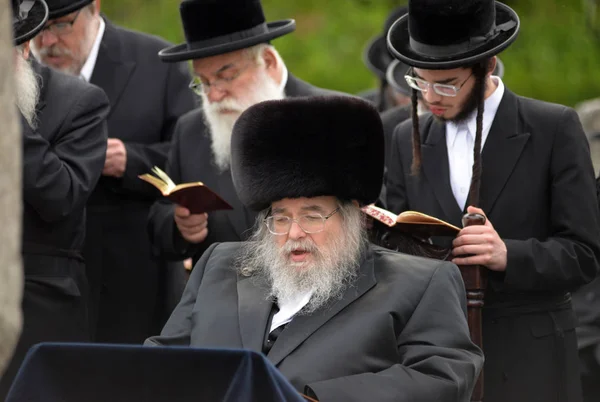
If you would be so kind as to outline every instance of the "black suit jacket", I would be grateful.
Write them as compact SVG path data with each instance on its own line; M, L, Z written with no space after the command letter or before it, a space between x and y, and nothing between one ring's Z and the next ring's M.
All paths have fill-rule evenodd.
M122 178L102 176L88 203L88 221L85 257L89 262L87 268L93 297L92 324L97 327L96 340L108 342L140 342L162 322L156 323L163 301L161 297L165 264L152 257L151 246L145 228L149 207L161 195L155 188L139 179L138 175L150 172L153 166L164 168L176 122L179 117L195 107L194 95L188 88L190 74L186 63L163 63L158 57L158 52L171 44L160 38L115 26L105 18L106 26L91 80L105 91L110 101L111 111L108 117L108 137L122 140L126 149L126 170Z
M386 167L389 162L391 157L392 140L395 129L399 124L411 118L411 105L396 106L381 113L381 118L384 130L385 152Z
M214 242L236 241L245 240L255 221L256 213L244 207L238 198L233 185L230 170L220 172L214 163L211 147L210 133L205 124L202 110L198 109L188 113L181 118L177 125L174 142L167 165L167 173L175 183L182 183L200 181L223 197L235 209L228 211L217 211L209 214L208 223L208 237L200 244L191 244L183 239L174 221L174 207L168 199L161 199L154 204L149 214L148 229L152 241L155 254L174 260L180 260L192 256L195 263L203 252ZM315 87L289 74L284 94L289 97L334 95L339 93Z
M110 138L118 138L124 142L127 152L127 166L123 178L102 177L90 201L92 205L118 204L129 200L150 202L158 196L156 190L138 178L139 174L148 173L153 166L164 166L170 147L170 142L177 118L195 107L193 93L187 88L191 77L186 63L163 63L158 58L158 52L171 44L160 38L128 30L114 25L105 18L106 28L101 42L97 60L90 82L102 88L110 99L111 109L108 119L108 134Z
M33 129L22 119L23 185L23 265L25 277L23 300L23 330L13 357L0 382L0 400L3 400L29 348L37 343L45 341L81 342L90 340L87 317L87 283L81 253L85 236L85 205L102 172L105 158L107 134L106 117L109 112L108 100L102 90L79 79L50 69L33 62L33 68L41 79L41 89L37 118L37 129Z
M454 264L404 255L373 246L361 262L357 279L339 299L309 315L296 315L281 333L266 356L299 391L314 394L321 401L441 401L467 402L482 364L481 351L471 342L466 321L466 295L459 271ZM160 336L150 338L145 344L184 346L207 348L244 348L262 352L264 341L269 331L273 303L267 300L268 286L258 278L241 276L236 273L234 261L241 243L224 243L211 246L195 267L182 298Z
M482 152L483 167L480 206L507 246L507 267L504 273L488 271L489 282L483 315L484 351L486 355L485 373L486 401L566 400L577 401L580 390L574 328L576 323L567 292L592 280L598 272L600 255L600 221L594 174L587 140L575 111L566 107L517 96L506 89ZM412 125L409 120L398 127L393 138L392 161L388 166L387 185L388 208L397 213L407 210L417 210L437 217L460 227L462 213L451 190L444 125L427 113L420 118L422 158L422 170L420 176L411 176L410 169L412 158ZM435 239L439 243L449 247L452 239Z

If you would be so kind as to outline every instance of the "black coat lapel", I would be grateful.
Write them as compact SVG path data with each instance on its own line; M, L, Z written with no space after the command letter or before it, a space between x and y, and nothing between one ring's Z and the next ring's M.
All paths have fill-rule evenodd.
M274 303L267 300L268 289L266 284L260 283L251 277L239 278L237 283L238 301L238 312L240 329L243 347L261 353L265 337L269 329L269 317Z
M499 195L504 187L514 168L531 134L520 131L519 124L518 101L516 96L506 88L504 95L493 122L482 152L482 177L481 182L480 205L486 214L490 214Z
M136 66L136 63L124 54L123 44L118 34L117 28L104 18L106 25L105 31L100 46L98 56L90 82L98 86L104 90L111 104L111 113L112 113Z
M421 129L422 136L426 137L422 141L421 153L422 155L422 168L426 179L432 188L434 193L446 216L439 218L461 227L462 212L453 194L450 181L448 155L445 137L445 132L446 128L445 123L439 121L435 119L430 115L427 120L421 121L425 127Z
M342 299L329 306L310 315L302 315L294 318L280 335L267 356L274 365L278 364L304 342L307 338L341 311L347 306L359 298L376 284L373 258L368 258L362 263L360 275L354 285L346 290Z

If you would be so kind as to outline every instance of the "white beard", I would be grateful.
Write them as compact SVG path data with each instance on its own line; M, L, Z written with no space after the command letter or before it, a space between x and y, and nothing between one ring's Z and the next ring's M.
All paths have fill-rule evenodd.
M18 108L28 123L32 128L36 128L36 107L39 100L40 90L36 75L31 65L20 53L17 58L15 73L15 89L16 103Z
M245 276L254 275L259 280L265 280L271 287L269 298L278 300L279 303L284 303L310 292L312 298L299 314L309 314L343 296L345 290L353 283L357 276L361 256L368 247L367 233L364 224L362 212L357 208L347 208L342 229L339 233L333 235L325 245L318 247L309 237L296 241L290 239L282 246L278 245L274 237L266 229L262 221L267 213L259 214L257 221L259 225L249 241L244 243L243 249L237 259L237 266L240 273ZM294 248L300 248L310 251L313 261L306 263L295 263L290 261L289 254Z
M285 96L277 83L261 68L255 80L247 90L247 97L243 99L236 99L228 97L219 102L210 103L207 97L203 92L202 96L204 117L207 125L210 130L211 140L211 145L215 164L221 172L225 171L230 168L231 142L232 131L236 121L243 112L253 105L265 101L283 99ZM234 111L234 113L220 113L221 110L225 110Z

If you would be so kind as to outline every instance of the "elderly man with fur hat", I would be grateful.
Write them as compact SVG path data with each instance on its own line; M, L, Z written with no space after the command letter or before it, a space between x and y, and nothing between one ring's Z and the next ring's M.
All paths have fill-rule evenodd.
M262 352L288 378L298 391L321 401L467 401L483 362L481 351L471 342L467 325L465 292L459 271L454 264L405 255L368 244L361 206L372 203L379 196L383 175L383 132L378 112L367 101L349 97L317 97L267 101L251 107L236 121L232 139L232 173L234 186L242 203L258 213L253 233L249 241L212 244L195 266L182 299L160 335L149 339L146 344L203 347L243 348Z
M106 120L109 110L108 99L101 89L74 77L41 66L30 58L30 40L42 30L48 17L48 8L43 0L13 0L15 42L17 105L21 115L23 144L15 146L15 152L23 151L23 241L22 246L25 283L22 306L24 322L23 331L14 356L0 384L0 399L3 399L28 349L34 344L45 341L68 341L83 342L91 340L87 319L88 285L82 253L85 235L85 205L102 172L106 150L107 129Z
M216 191L234 208L230 211L217 211L210 214L192 214L185 208L160 199L150 211L148 229L157 255L172 259L192 258L195 262L212 243L222 241L240 241L246 238L257 214L243 206L235 193L230 174L230 142L233 125L242 112L252 105L265 100L333 94L333 92L312 86L296 77L290 72L274 46L269 42L295 30L294 19L266 22L260 0L185 0L179 5L187 43L165 49L158 54L167 63L192 60L195 77L190 86L202 99L202 108L189 112L180 119L176 127L173 146L167 164L167 174L177 183L195 182L200 181Z
M510 7L492 0L410 0L408 13L393 25L388 36L388 44L394 56L413 67L404 77L431 112L406 122L398 127L394 135L387 179L388 206L392 211L417 210L459 226L464 212L484 214L487 218L485 225L467 227L444 245L453 247L454 262L459 265L480 265L487 268L488 281L483 312L483 329L485 402L524 401L582 401L575 331L576 321L569 292L592 280L598 274L600 257L600 220L594 173L586 137L575 111L567 107L518 96L506 88L501 78L491 75L498 60L496 56L516 39L520 25L518 16Z

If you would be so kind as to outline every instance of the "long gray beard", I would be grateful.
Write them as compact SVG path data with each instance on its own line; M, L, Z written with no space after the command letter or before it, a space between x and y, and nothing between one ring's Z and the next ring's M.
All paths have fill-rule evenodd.
M39 100L40 92L39 84L35 73L30 63L20 55L17 58L17 63L15 71L16 103L18 108L28 123L32 128L36 128L37 123L36 108Z
M362 214L359 209L353 206L345 206L343 226L340 236L333 236L327 245L319 249L310 238L306 238L301 241L288 240L282 248L278 245L263 223L266 212L260 214L257 220L258 227L249 241L245 243L237 260L237 267L242 275L252 275L258 280L267 282L270 286L269 299L274 299L281 303L306 293L313 292L309 302L299 314L310 314L332 301L338 300L343 296L344 292L356 279L361 258L367 248L368 242ZM308 267L289 261L289 253L294 249L299 247L311 252L313 260Z
M211 145L215 164L221 172L229 169L231 157L231 147L230 145L232 133L235 123L241 114L252 105L268 100L284 99L284 94L277 83L265 72L263 68L259 67L258 76L247 91L247 96L243 99L236 99L228 97L219 102L210 103L206 95L202 93L203 109L204 118L207 126L210 130L211 140ZM232 110L236 112L232 114L222 114L219 111L224 109Z

